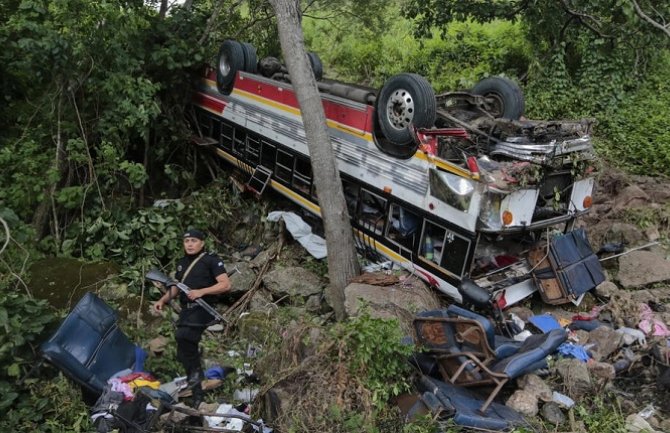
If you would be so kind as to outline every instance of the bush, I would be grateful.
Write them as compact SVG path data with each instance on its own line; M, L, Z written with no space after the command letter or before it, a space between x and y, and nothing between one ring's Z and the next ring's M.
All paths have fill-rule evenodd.
M670 129L667 124L667 120L670 116L670 53L665 53L653 69L653 74L649 75L637 92L633 94L615 109L609 110L597 117L600 123L597 132L603 138L597 142L597 148L600 154L619 167L633 173L651 175L670 175Z

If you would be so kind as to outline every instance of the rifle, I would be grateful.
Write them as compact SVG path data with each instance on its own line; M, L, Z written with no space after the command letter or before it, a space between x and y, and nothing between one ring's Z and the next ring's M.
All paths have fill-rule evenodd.
M157 270L150 270L145 277L148 280L160 283L168 287L175 286L184 293L188 294L191 290L188 286L178 281L172 279L163 273ZM214 308L201 298L197 298L194 302L204 309L214 317L215 317L216 321L227 323L227 320Z

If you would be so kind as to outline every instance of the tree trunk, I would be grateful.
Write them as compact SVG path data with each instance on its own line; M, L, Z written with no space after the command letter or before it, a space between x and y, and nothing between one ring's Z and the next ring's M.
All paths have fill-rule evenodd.
M161 0L161 2L159 12L159 17L160 19L164 19L166 17L168 6L168 0Z
M44 188L44 199L37 207L33 216L32 223L35 230L36 240L40 240L46 235L50 209L53 211L54 224L53 225L53 233L57 243L60 243L57 211L53 206L54 200L53 200L58 183L63 179L66 167L66 156L63 144L61 132L61 113L63 97L62 93L58 96L55 144L56 146L54 158L50 168L58 173L58 179Z
M328 255L328 270L332 292L333 307L339 320L344 319L344 289L352 277L358 275L359 271L352 231L336 160L327 130L325 114L314 75L305 51L299 0L270 0L276 14L282 51L301 110L313 173L314 180L318 193L318 199L324 224Z

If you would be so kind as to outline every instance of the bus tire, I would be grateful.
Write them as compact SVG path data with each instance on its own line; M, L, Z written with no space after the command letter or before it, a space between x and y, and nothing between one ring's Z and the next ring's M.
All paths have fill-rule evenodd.
M495 118L504 118L517 120L524 114L525 104L523 93L518 84L511 80L503 77L488 77L478 82L472 89L472 93L483 96L492 100L493 102L487 111Z
M385 138L395 145L403 146L414 143L412 127L423 128L433 127L436 117L436 102L434 90L428 81L420 75L411 73L402 73L389 78L382 88L377 99L377 116L380 128Z
M251 43L243 42L241 44L243 48L244 54L244 71L250 73L256 74L258 70L258 64L257 51L255 47Z
M309 52L307 53L310 63L310 64L316 80L319 81L323 78L323 66L319 56L313 52Z
M245 63L244 48L239 42L232 40L225 40L220 47L217 66L217 87L222 94L228 94L231 92L237 72L244 69Z

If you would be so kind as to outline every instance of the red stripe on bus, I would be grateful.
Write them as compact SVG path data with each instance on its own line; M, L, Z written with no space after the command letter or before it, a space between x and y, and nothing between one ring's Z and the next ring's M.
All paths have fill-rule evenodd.
M193 96L193 102L198 105L216 112L221 114L226 105L226 102L199 92L196 92Z
M345 105L322 99L325 113L328 120L334 121L352 129L363 131L369 133L373 132L373 123L374 109L370 106L366 106L363 111L349 107ZM241 80L238 72L235 82L235 89L241 90L258 96L265 99L299 110L299 105L295 93L291 90L254 79L250 76L246 76ZM216 74L212 71L207 78L216 82Z

